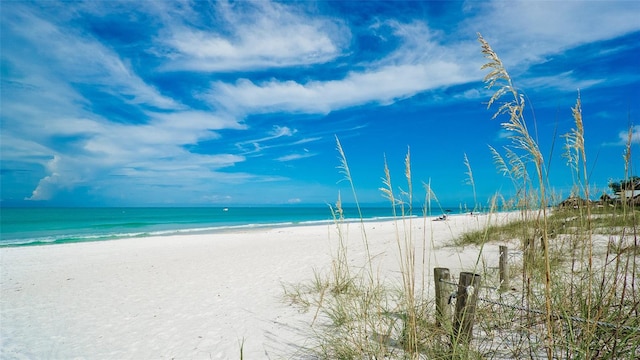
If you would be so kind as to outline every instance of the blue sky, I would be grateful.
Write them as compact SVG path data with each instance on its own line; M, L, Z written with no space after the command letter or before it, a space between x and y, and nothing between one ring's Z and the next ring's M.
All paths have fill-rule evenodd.
M423 183L430 183L439 200L446 206L473 205L474 195L464 162L465 153L472 168L477 200L481 204L498 191L508 198L514 191L510 181L497 172L488 145L500 149L512 143L486 104L492 93L482 84L484 60L475 33L480 32L502 59L516 85L527 97L526 120L536 133L549 170L549 183L558 194L569 195L574 180L562 157L563 135L574 127L570 111L581 91L590 186L600 194L610 180L624 177L624 143L630 126L633 131L633 154L640 144L640 1L505 1L363 2L89 1L83 2L3 1L1 7L1 200L4 205L137 206L191 205L210 206L334 203L339 192L346 203L353 200L347 183L342 183L335 137L341 139L361 203L384 203L380 190L386 156L397 192L406 189L403 160L410 147L415 198L424 199ZM640 161L632 156L632 169L639 169Z

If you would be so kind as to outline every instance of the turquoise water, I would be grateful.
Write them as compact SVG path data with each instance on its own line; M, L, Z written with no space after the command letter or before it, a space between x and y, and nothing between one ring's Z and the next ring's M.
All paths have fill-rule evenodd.
M169 235L182 233L215 232L246 228L267 227L317 223L334 221L329 207L241 207L219 208L182 208L4 208L0 209L0 247L39 245L63 243L107 240L158 235ZM362 208L364 219L378 219L392 216L392 208ZM356 208L345 208L344 217L348 219L359 219L359 214Z

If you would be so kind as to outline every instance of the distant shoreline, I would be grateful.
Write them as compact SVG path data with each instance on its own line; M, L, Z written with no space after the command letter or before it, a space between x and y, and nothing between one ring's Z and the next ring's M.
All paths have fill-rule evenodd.
M312 207L294 207L236 208L230 207L228 211L223 208L51 208L39 209L42 218L50 218L47 213L52 211L73 212L95 211L99 213L124 214L117 219L104 219L99 221L92 219L90 225L78 222L77 227L71 222L65 229L66 215L57 220L53 219L36 231L26 227L23 231L3 232L0 248L34 246L43 246L89 242L121 240L151 237L224 233L286 227L329 224L335 222L328 208ZM357 216L357 208L346 208L345 212L349 217L343 218L344 222L354 222L391 221L395 219L390 208L362 208L363 218ZM267 212L287 210L271 223L266 215L257 216L253 214L246 221L238 217L228 221L221 216L233 215L238 209L256 211L263 210ZM188 219L178 222L173 219L171 213L176 212L176 217L190 216L188 212L197 211L196 219ZM199 219L203 210L208 215L215 214L222 217L217 222ZM10 229L11 218L3 217L3 229ZM156 218L148 219L145 215L146 210L157 212ZM296 211L300 209L310 212L296 218ZM134 217L142 217L142 221L126 218L131 212ZM24 208L16 211L31 214L32 209L26 210ZM37 222L37 214L32 218L23 221ZM411 217L421 218L426 215L419 214ZM457 214L447 208L451 215ZM12 209L4 209L5 214ZM435 218L440 215L430 215Z
M220 208L37 208L3 208L1 247L46 246L50 245L127 239L192 234L208 234L240 231L333 223L334 219L329 208L315 207L280 207L238 208L230 207L228 211ZM345 222L364 222L394 220L392 208L374 207L362 208L362 219L357 208L344 208ZM452 214L459 213L454 209L446 209ZM440 216L443 212L439 211L431 217ZM424 217L421 213L413 217Z

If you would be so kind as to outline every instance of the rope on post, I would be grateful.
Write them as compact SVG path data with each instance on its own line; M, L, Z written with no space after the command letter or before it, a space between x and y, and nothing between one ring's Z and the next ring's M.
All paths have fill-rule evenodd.
M566 319L578 322L593 324L600 326L605 327L616 329L622 329L633 332L640 332L640 328L623 325L618 325L601 321L592 321L582 318L574 316L552 315L553 318L558 319ZM542 311L543 310L532 309L516 305L507 304L503 303L493 300L481 297L479 297L478 300L489 303L509 308L516 310L524 311L535 314L540 315L546 315L546 312Z

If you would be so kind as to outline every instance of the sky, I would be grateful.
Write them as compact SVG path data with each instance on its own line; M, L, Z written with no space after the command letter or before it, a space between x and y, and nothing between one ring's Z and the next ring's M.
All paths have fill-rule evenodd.
M498 107L486 108L495 89L487 89L482 79L488 72L477 36L480 32L500 57L526 103L524 118L545 159L549 188L560 197L570 195L577 174L563 157L566 134L576 127L571 112L579 93L582 105L588 179L578 178L596 196L606 190L609 181L625 178L625 146L631 130L631 159L627 173L640 174L640 101L640 1L283 1L115 1L3 1L0 5L0 36L1 206L171 206L314 205L333 204L339 197L346 203L385 204L382 192L385 160L390 170L392 187L399 197L410 189L405 176L405 157L410 153L412 194L416 205L424 202L428 183L440 204L449 207L485 205L495 193L509 199L517 190L510 179L497 171L489 145L505 156L505 147L513 148L512 135L500 125L509 119L492 117ZM340 167L337 138L345 154L356 196Z

